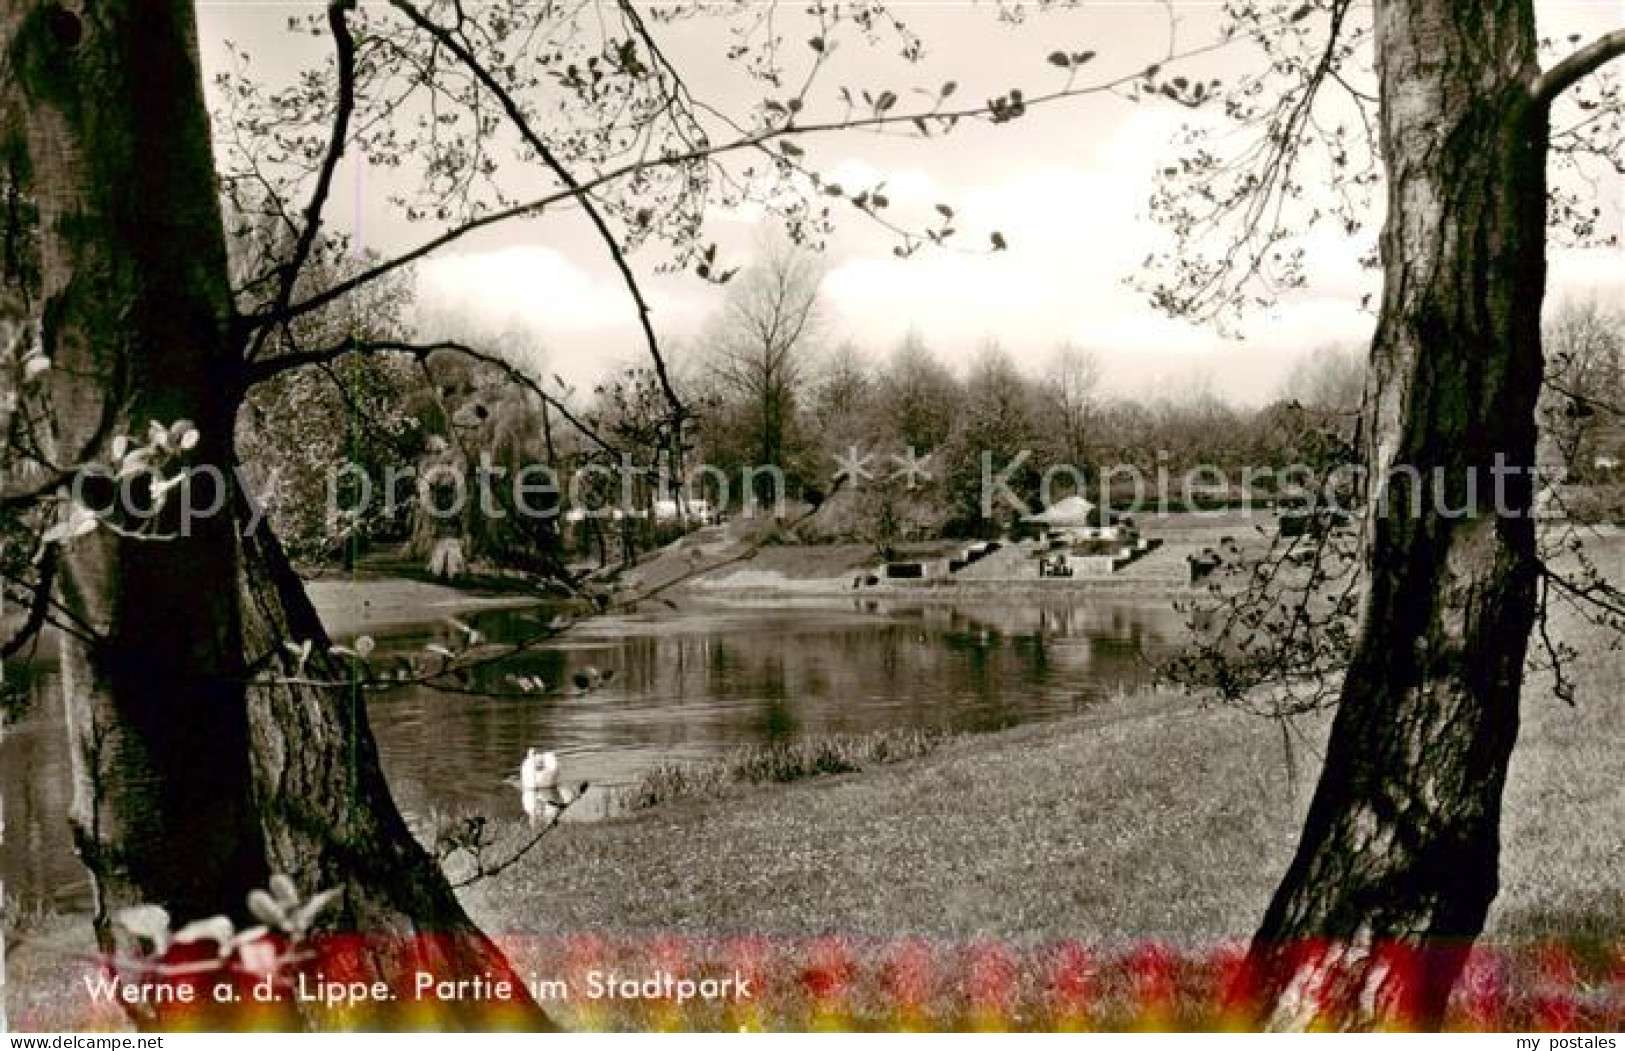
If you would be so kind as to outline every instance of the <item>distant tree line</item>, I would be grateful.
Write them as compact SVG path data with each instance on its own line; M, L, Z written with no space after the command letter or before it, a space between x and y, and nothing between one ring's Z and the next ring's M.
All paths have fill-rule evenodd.
M840 475L846 486L809 530L826 537L869 539L884 547L894 540L942 536L986 536L1007 530L1018 511L1006 501L984 509L985 480L994 475L1036 510L1047 471L1051 500L1081 490L1097 501L1112 467L1132 468L1149 480L1164 472L1177 481L1199 468L1212 468L1238 479L1245 468L1282 468L1314 456L1330 440L1346 441L1358 415L1364 374L1362 361L1351 348L1326 347L1307 358L1263 408L1237 406L1198 382L1149 400L1104 394L1097 355L1072 343L1020 354L990 336L961 370L952 367L916 332L887 349L828 341L829 324L816 297L820 274L807 257L779 251L741 275L718 324L691 349L683 383L690 403L701 406L692 440L700 458L732 480L765 463L778 468L786 498L817 503ZM734 511L763 493L733 485L726 501ZM1214 490L1208 498L1222 503L1228 495Z
M1321 472L1346 460L1357 440L1365 380L1364 356L1357 347L1326 345L1305 354L1263 405L1235 405L1198 379L1146 399L1105 393L1097 354L1073 343L1019 353L992 336L957 370L916 332L887 349L831 339L836 326L819 293L823 270L813 254L772 244L733 281L713 323L672 355L670 378L689 411L675 422L659 375L642 364L612 368L587 392L547 373L544 349L509 331L474 340L485 361L451 349L423 355L361 356L278 377L254 390L240 437L280 534L302 559L331 562L379 543L401 543L413 558L428 559L438 539L456 534L473 564L554 574L568 564L616 565L725 515L782 513L790 506L831 504L801 528L802 540L863 540L883 550L908 539L999 536L1020 514L1008 501L983 507L990 473L1031 508L1075 493L1125 506L1135 495L1131 478L1171 480L1176 508L1274 500L1269 479L1298 466ZM1622 319L1606 307L1584 300L1562 305L1546 326L1554 367L1543 404L1544 462L1554 481L1591 484L1571 501L1584 513L1610 514L1625 437L1620 410ZM471 329L467 318L408 317L411 296L403 281L381 286L365 315L366 339L416 338ZM435 492L420 479L494 472L493 501L468 499L454 521L424 513ZM561 487L549 516L516 513L509 482L528 465L544 465ZM328 344L359 323L353 310L307 316L311 342ZM350 464L334 485L333 465Z

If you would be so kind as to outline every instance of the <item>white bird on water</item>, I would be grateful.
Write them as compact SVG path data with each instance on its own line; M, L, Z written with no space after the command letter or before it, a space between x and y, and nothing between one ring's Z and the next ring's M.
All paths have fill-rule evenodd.
M521 791L521 806L533 827L553 821L557 815L562 801L558 787L559 765L556 753L530 747L521 765L517 784ZM511 777L507 783L515 783Z

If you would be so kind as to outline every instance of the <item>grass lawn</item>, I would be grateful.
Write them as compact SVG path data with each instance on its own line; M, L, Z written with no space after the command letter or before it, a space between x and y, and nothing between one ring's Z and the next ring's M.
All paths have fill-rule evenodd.
M924 760L783 786L742 788L717 798L683 799L629 818L564 827L512 876L487 884L475 900L495 928L550 933L586 931L715 935L1001 938L1008 939L1181 937L1205 940L1244 930L1273 883L1269 866L1290 853L1297 800L1285 787L1277 739L1263 725L1227 712L1201 710L1170 695L1114 701L1071 721L952 741ZM1222 849L1239 839L1267 855L1247 857Z

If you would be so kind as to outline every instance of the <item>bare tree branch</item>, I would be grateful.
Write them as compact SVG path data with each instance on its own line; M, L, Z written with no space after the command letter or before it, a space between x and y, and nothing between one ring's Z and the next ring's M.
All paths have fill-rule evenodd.
M58 564L54 549L49 549L38 566L37 579L26 586L30 596L29 606L23 623L12 636L0 644L0 660L11 657L21 650L46 625L51 605L51 595Z
M1551 68L1538 75L1530 85L1531 94L1538 104L1548 105L1578 81L1613 59L1625 54L1625 28L1606 34L1570 54Z
M338 164L344 153L355 104L355 41L346 21L346 13L354 9L358 0L330 0L327 9L328 20L334 42L338 82L334 116L327 151L303 215L303 226L291 256L283 265L272 310L273 317L285 315L301 273L315 246L323 211L329 196ZM274 326L267 325L258 331L246 359L253 361L262 351Z
M670 376L652 322L652 311L628 262L621 243L584 186L533 128L527 115L512 94L505 89L454 32L433 22L407 0L390 0L391 5L444 46L465 65L481 84L495 96L517 131L576 199L608 250L637 309L640 326L657 376L675 417L679 422L687 414Z
M922 121L931 121L947 129L962 121L992 119L1003 110L1003 100L995 99L982 104L947 110L937 106L925 111L898 112L894 110L862 117L850 117L798 124L792 121L761 128L720 144L704 143L686 151L670 153L653 159L643 157L579 180L575 189L567 188L470 219L396 256L375 265L301 301L255 313L245 321L251 326L275 326L328 305L375 279L417 261L477 231L512 219L538 216L549 206L567 202L654 168L677 166L748 150L800 136L840 131L882 132L894 129L916 130ZM1025 98L1022 104L1025 111L1080 97L1117 92L1144 79L1147 70L1137 70L1090 84L1069 84L1061 89ZM1219 51L1236 44L1234 40L1221 40L1169 56L1159 66Z

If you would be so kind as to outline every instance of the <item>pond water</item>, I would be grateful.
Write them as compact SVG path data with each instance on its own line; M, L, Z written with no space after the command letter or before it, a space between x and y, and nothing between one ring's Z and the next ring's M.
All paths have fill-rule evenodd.
M603 816L616 789L658 763L716 758L743 744L900 727L982 731L1059 718L1151 678L1146 658L1166 650L1182 631L1178 616L1165 604L1135 605L1074 596L958 604L867 598L694 605L660 617L600 620L479 673L475 685L519 695L477 696L408 689L375 696L368 704L394 796L409 818L440 812L478 811L499 820L522 817L519 793L505 783L530 745L559 752L567 784L584 779L600 787L569 814L577 820ZM65 738L54 668L43 664L16 697L0 755L5 827L0 864L8 894L74 909L88 903L88 885L71 849L65 818L69 792ZM549 613L508 609L464 617L496 642L533 638ZM439 622L376 631L380 652L413 650L454 638L458 630ZM567 685L588 667L614 673L604 686L582 693ZM526 696L510 684L509 675L535 677L564 690Z

